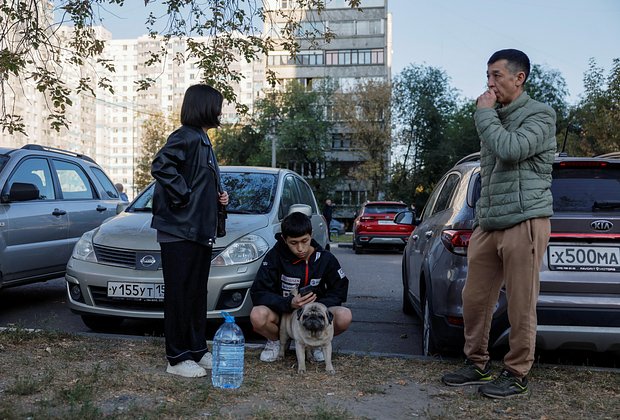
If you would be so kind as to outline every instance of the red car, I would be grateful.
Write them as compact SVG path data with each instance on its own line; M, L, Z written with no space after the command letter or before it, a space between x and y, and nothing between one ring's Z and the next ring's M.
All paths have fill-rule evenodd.
M395 247L403 250L414 227L413 225L402 225L394 223L394 218L397 213L407 210L407 205L399 201L369 201L362 206L354 222L353 233L353 248L356 254L360 254L365 248L378 247Z

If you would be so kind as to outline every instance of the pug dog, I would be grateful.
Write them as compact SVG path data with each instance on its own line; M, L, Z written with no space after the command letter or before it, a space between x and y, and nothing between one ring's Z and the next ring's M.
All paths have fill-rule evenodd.
M305 305L291 313L285 313L281 315L280 330L280 347L279 358L283 358L287 345L288 339L291 338L295 340L295 348L298 366L298 373L302 374L306 372L306 357L311 358L311 349L316 348L321 348L325 357L326 372L332 374L336 374L332 364L332 341L334 334L333 319L333 315L323 303L314 302Z

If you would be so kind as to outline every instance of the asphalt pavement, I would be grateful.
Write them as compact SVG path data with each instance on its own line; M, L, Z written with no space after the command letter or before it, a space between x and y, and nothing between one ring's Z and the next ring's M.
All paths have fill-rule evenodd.
M332 251L337 257L350 280L349 297L346 304L353 312L353 322L349 330L334 339L334 350L348 354L393 355L412 357L421 355L421 327L418 318L403 315L401 308L402 289L400 275L401 254L389 251L355 255L350 248L333 246ZM60 278L46 282L4 289L0 289L0 327L17 326L21 328L55 330L71 333L101 335L90 330L81 321L80 317L69 310L66 303L65 279ZM163 326L161 321L126 321L119 328L105 335L124 337L163 336ZM247 343L260 345L264 342L263 338L253 333L248 325L244 325ZM209 331L214 333L217 325L213 325Z

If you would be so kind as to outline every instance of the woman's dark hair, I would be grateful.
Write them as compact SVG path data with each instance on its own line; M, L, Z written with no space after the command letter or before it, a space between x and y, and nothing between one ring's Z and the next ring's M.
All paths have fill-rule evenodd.
M197 84L191 86L186 90L181 108L180 119L182 124L191 126L213 128L220 126L220 119L223 101L223 96L219 91L208 85L204 84Z
M307 234L312 234L312 224L310 218L304 214L300 212L293 212L284 218L281 225L282 236L285 238L297 238L303 236Z
M520 71L523 71L525 75L525 81L528 77L530 72L530 61L527 55L520 50L512 49L504 49L496 52L488 59L487 66L503 59L507 60L507 66L514 75Z

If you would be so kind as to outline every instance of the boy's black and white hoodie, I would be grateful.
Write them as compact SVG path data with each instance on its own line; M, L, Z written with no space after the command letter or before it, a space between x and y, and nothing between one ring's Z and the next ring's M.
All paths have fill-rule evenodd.
M290 292L296 288L300 288L307 285L312 285L318 301L328 306L339 306L346 301L349 281L335 256L330 252L324 250L313 238L311 243L315 250L308 260L300 259L291 251L278 232L276 245L267 253L264 259L251 289L251 295L254 306L264 305L278 313L292 312L291 303L293 296Z

